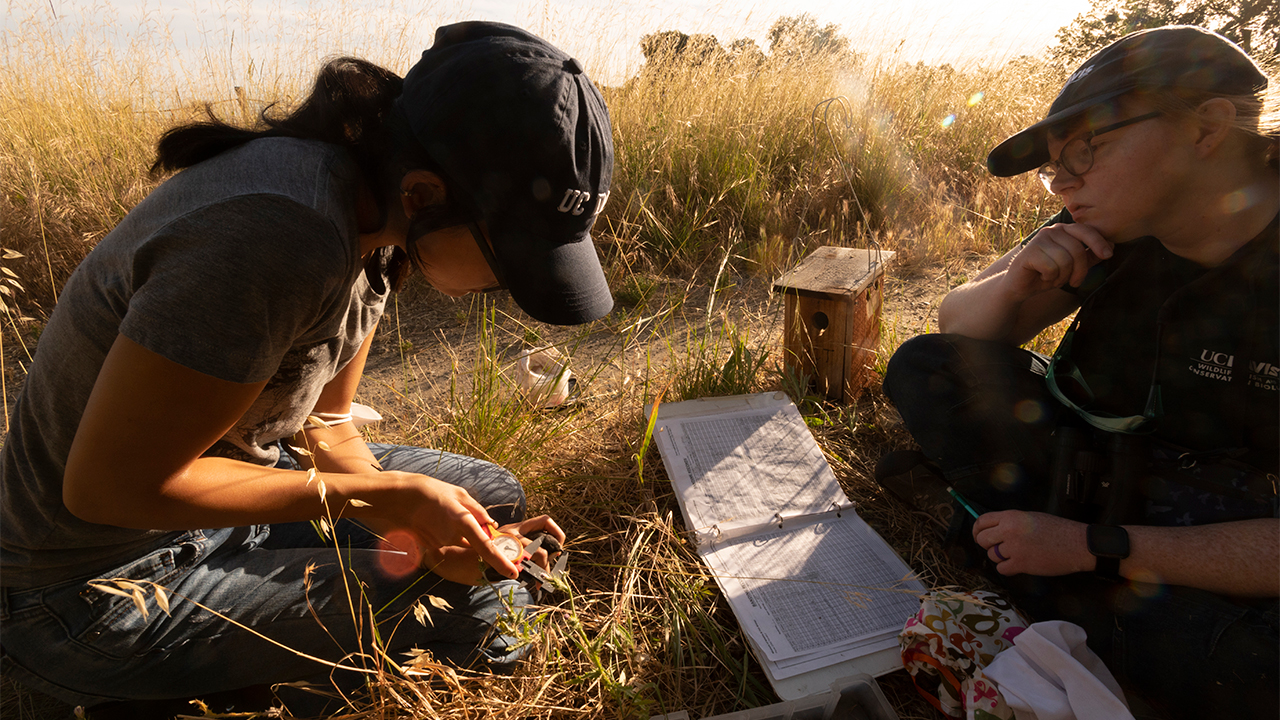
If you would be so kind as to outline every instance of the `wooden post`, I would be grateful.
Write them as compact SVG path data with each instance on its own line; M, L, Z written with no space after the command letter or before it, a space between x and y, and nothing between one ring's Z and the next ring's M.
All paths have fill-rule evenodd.
M879 332L885 265L893 256L894 252L826 246L816 250L776 281L772 290L785 294L784 354L786 367L799 377L809 376L814 389L836 402L849 402L874 380L873 368L879 347Z

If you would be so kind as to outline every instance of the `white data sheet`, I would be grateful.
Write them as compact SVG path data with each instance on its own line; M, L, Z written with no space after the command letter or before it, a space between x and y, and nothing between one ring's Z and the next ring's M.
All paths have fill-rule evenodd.
M721 531L743 526L756 526L774 520L774 516L803 516L851 506L796 407L788 401L784 405L742 410L705 417L692 417L670 422L659 422L658 441L665 461L669 453L680 461L679 472L668 470L682 500L689 526L700 534L718 526Z
M919 609L919 585L909 569L853 511L843 511L840 517L832 516L816 522L739 537L724 543L709 543L703 556L716 575L743 626L753 628L767 657L773 661L831 649L882 634L887 627L900 630L907 618ZM749 567L749 575L736 574Z
M896 638L907 618L917 611L924 588L894 551L857 515L795 405L781 392L664 404L659 407L654 435L689 528L694 531L699 553L711 569L772 681L787 678L895 647Z

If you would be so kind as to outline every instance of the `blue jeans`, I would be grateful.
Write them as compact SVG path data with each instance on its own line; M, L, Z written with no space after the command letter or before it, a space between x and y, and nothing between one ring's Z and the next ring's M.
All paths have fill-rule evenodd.
M1086 629L1089 644L1122 684L1171 716L1181 718L1280 718L1280 605L1275 598L1251 599L1232 598L1190 588L1109 583L1086 573L1047 578L1024 575L1006 577L994 572L971 536L972 519L958 511L964 522L957 538L1033 620L1065 619ZM1047 392L1043 378L1048 364L1042 356L1004 344L970 339L956 335L923 335L904 342L889 363L883 385L924 454L940 466L950 483L985 509L1045 510L1050 495L1051 433L1071 413Z
M384 568L390 553L376 549L372 534L354 522L338 521L334 540L324 540L309 522L183 532L173 543L104 573L46 587L5 593L0 611L5 674L27 686L71 704L89 706L110 701L180 698L270 683L309 680L350 690L360 687L363 674L335 670L299 656L301 652L336 662L355 653L370 653L376 634L392 659L403 660L402 651L415 647L431 651L436 660L457 665L514 663L523 651L512 640L493 631L498 614L529 603L529 595L512 580L476 588L447 581L427 572L389 573ZM421 448L370 445L386 469L427 474L467 489L500 522L514 522L524 517L525 497L517 480L503 468L481 460ZM86 583L97 578L125 578L155 582L170 590L171 614L162 612L148 593L149 617L144 618L131 599L92 590ZM424 600L432 621L422 625L408 612L424 594L443 598L453 609L445 611ZM246 627L241 627L200 607L198 603ZM252 629L289 649L262 639Z

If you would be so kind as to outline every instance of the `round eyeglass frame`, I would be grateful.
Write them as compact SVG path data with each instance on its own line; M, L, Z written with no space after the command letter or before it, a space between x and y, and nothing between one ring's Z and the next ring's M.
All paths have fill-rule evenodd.
M1051 160L1043 164L1038 170L1038 177L1047 190L1052 191L1051 185L1060 170L1076 177L1082 176L1092 169L1094 162L1092 139L1100 135L1163 115L1162 111L1154 111L1105 126L1076 137L1065 144L1060 152L1058 160ZM1077 163L1083 163L1082 167Z

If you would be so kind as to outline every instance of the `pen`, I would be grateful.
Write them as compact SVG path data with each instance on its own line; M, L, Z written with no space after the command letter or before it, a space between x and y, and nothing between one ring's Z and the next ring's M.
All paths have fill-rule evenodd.
M979 518L980 514L956 491L952 487L948 486L947 491L975 520Z

